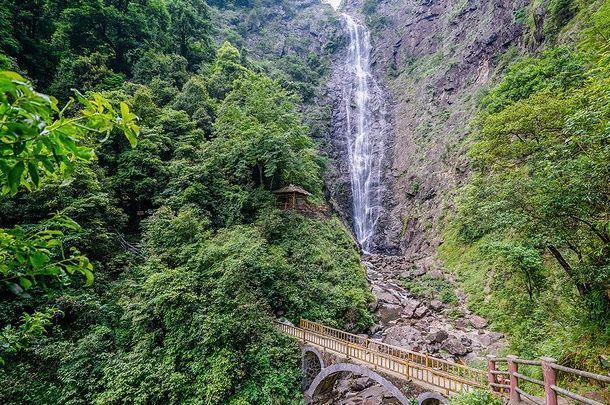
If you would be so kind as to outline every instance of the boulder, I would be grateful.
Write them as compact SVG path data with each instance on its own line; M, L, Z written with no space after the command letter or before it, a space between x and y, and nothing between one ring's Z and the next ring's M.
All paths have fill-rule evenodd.
M372 293L377 299L377 301L395 305L400 305L400 299L394 294L390 290L386 290L381 288L377 286L373 286Z
M433 278L442 279L444 278L444 274L441 270L435 269L437 270L434 270L427 272L428 275Z
M472 344L473 343L471 339L466 336L462 336L460 339L460 342L464 345L468 347L470 347Z
M489 335L492 341L492 342L496 342L499 340L504 338L505 337L504 334L497 332L489 332Z
M458 318L455 322L456 328L462 330L467 330L469 326L468 321L464 318Z
M456 337L452 337L448 339L443 342L441 347L449 353L456 356L461 356L465 355L471 351L471 349L467 347L460 341Z
M491 345L493 343L489 334L484 334L479 337L479 341L483 347L487 347Z
M422 336L420 331L408 325L404 325L400 324L386 329L383 340L386 343L394 345L403 347L406 349L413 349L414 344L418 343L422 340Z
M416 318L420 318L424 316L428 311L428 309L426 306L422 305L418 306L420 307L417 307L413 314L413 317Z
M446 340L449 336L447 331L443 330L438 330L440 331L433 332L429 334L427 338L429 343L440 343Z
M420 307L421 303L419 300L414 299L410 299L403 302L404 307L402 315L406 318L412 318L417 308Z
M481 317L476 315L472 315L470 318L470 322L473 327L477 329L481 329L485 328L488 324L487 320Z
M392 321L399 319L403 311L402 306L393 304L381 303L380 304L375 311L379 321L383 324L386 324Z
M433 300L429 303L429 307L433 310L437 312L441 310L444 306L443 302L439 301L441 300Z

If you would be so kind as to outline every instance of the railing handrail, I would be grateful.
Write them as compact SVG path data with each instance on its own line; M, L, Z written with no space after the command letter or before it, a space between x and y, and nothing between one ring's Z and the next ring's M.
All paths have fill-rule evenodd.
M502 359L490 355L487 372L467 366L450 362L396 346L370 339L367 335L358 335L301 318L299 327L276 321L287 332L298 337L299 333L304 340L307 333L322 340L315 344L332 351L354 357L376 367L378 366L374 359L384 359L389 363L402 366L406 369L406 377L418 379L424 382L431 382L423 378L423 373L444 379L443 385L449 380L449 388L440 385L440 379L435 383L432 376L432 384L447 391L457 392L459 383L459 389L487 387L499 393L506 393L504 389L513 396L531 401L533 397L518 386L519 379L544 387L548 404L555 404L557 394L591 405L601 405L601 403L557 386L555 382L555 371L562 371L570 374L595 380L604 383L610 383L610 376L592 373L558 365L554 359L547 358L533 359L523 359L512 355ZM516 372L519 364L539 367L543 369L544 381ZM499 375L511 377L511 384L502 384L496 379ZM508 363L509 371L496 370L496 363ZM421 371L422 379L410 374L409 369ZM393 371L390 366L379 366L389 371ZM374 355L373 360L368 357L370 354ZM454 385L454 389L451 388L451 381ZM510 366L514 371L510 372Z
M453 372L444 368L434 368L408 358L401 358L362 344L369 340L363 337L302 319L300 327L285 323L275 321L283 331L303 340L319 346L326 350L355 358L377 368L381 368L391 372L398 372L404 378L417 380L434 385L447 392L459 392L465 389L482 388L486 387L486 382L477 380L478 375L465 375ZM348 339L341 338L324 333L330 329ZM307 329L308 325L312 329Z
M550 365L553 369L561 371L581 377L586 378L592 379L601 382L610 383L610 376L589 372L568 367L555 363L551 363ZM514 358L513 360L515 363L527 365L541 366L541 360L534 360L518 358ZM505 358L492 358L497 363L507 363L509 359Z
M557 364L551 364L552 368L571 374L577 375L577 376L591 379L596 380L601 382L610 383L610 376L606 376L599 374L593 373L564 366Z
M432 357L428 355L403 348L382 342L371 340L367 337L366 342L371 342L378 346L384 347L409 355L418 357L418 360L410 359L411 362L415 361L420 364L427 366L427 362L432 362L444 366L448 369L457 369L462 371L466 374L476 375L477 383L484 385L486 382L486 372L475 368L460 364L450 362L443 359ZM315 322L303 319L300 320L300 325L303 329L312 331L308 327L308 325L314 325L319 328L333 331L343 335L350 336L357 342L363 340L361 336L337 329ZM376 351L383 354L379 350Z
M602 405L602 403L592 399L583 396L575 392L559 387L556 382L557 378L557 371L562 371L568 374L575 376L592 379L602 383L610 383L610 377L598 374L567 367L557 364L555 359L542 357L538 360L522 359L515 356L508 356L505 358L496 358L493 356L489 356L488 373L491 388L496 387L495 381L497 382L494 376L498 374L495 368L497 363L507 363L509 371L507 373L510 379L510 387L509 391L514 401L518 401L520 397L528 398L531 395L519 387L519 381L521 380L541 386L544 388L547 403L553 405L557 404L557 396L560 395L588 405ZM518 372L518 365L523 365L536 366L542 370L544 381L536 379L527 375Z

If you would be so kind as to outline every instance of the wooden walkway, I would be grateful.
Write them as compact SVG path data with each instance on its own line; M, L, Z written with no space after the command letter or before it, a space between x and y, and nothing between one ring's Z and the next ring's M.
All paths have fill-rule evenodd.
M366 337L352 334L306 320L301 320L300 327L293 326L289 324L277 322L278 328L303 342L313 346L324 352L328 352L372 369L406 381L412 381L416 384L447 395L452 395L460 392L487 387L487 375L485 371L479 370L428 356L428 355L406 350L402 348L371 340Z

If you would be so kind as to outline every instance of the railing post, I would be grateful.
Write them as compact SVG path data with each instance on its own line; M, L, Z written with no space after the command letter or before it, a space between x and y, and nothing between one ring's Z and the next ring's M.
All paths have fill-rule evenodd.
M491 391L498 391L495 386L490 385L497 383L496 376L492 373L497 370L496 365L496 356L492 355L487 355L488 362L487 367L488 371L488 375L487 376Z
M509 404L518 404L520 401L520 394L516 390L518 387L518 377L513 374L518 372L518 364L514 361L518 357L510 355L507 358L508 366L510 391L509 396Z
M555 359L547 357L540 357L543 374L544 385L545 393L546 405L557 405L557 394L551 386L556 384L556 370L552 366L552 364L557 363Z

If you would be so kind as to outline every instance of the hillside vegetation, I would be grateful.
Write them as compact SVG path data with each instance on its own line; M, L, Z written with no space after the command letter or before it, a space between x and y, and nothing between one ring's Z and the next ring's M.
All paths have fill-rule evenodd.
M278 81L263 71L285 71L281 64L263 67L228 42L217 45L213 37L220 29L209 16L213 13L247 14L265 4L244 2L209 2L216 10L197 0L25 1L1 1L0 66L17 72L0 75L0 128L4 143L0 151L2 181L0 251L2 259L0 293L0 402L4 404L43 403L81 404L100 403L300 403L300 355L296 342L275 330L271 319L284 316L296 323L303 316L353 331L363 330L373 322L367 308L371 298L355 244L339 219L309 218L275 209L271 190L294 182L314 193L313 203L322 203L322 163L300 111L300 85L289 73L305 69L297 57ZM34 92L33 87L58 98Z
M440 253L446 264L457 271L469 295L471 308L491 319L497 329L507 333L510 344L509 351L525 357L552 356L567 365L605 372L603 358L610 352L610 196L608 187L610 176L610 2L551 1L547 5L545 22L533 24L543 5L536 2L530 6L532 29L530 41L538 41L539 51L520 57L507 67L500 81L484 98L469 152L473 173L467 185L461 190L455 215L446 233L447 243L441 246Z

